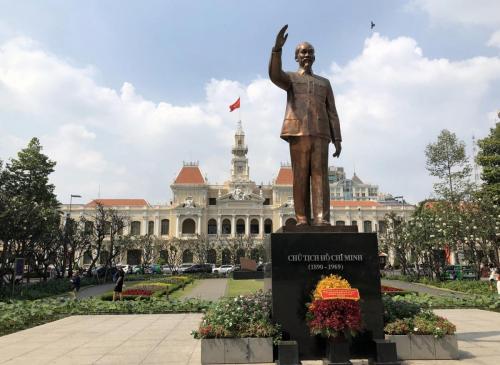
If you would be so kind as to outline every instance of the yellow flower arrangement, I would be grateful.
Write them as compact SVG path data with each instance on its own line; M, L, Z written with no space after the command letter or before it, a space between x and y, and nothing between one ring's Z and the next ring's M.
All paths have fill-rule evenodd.
M332 274L327 276L318 282L313 294L314 300L318 300L322 299L321 293L323 289L338 288L351 288L351 287L348 281L337 275Z

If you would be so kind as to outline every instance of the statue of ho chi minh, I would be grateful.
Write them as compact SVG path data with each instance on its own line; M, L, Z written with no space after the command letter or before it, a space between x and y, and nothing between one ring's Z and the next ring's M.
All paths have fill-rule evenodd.
M341 152L341 136L339 118L336 110L333 92L329 80L314 74L312 70L312 65L315 60L315 54L313 46L306 42L300 43L295 49L295 59L299 65L299 69L295 72L283 72L281 59L282 49L288 36L286 31L289 25L285 25L278 33L272 52L269 67L269 75L272 82L287 92L287 103L284 121L281 132L281 138L289 142L292 169L293 173L293 194L297 226L309 225L320 226L330 226L330 197L328 175L328 149L330 141L335 145L335 152L332 157L338 157ZM311 200L313 219L311 223Z

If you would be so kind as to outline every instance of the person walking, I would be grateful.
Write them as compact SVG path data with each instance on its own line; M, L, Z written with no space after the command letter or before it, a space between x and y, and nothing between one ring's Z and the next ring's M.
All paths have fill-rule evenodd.
M75 299L76 300L78 292L79 292L81 284L81 279L78 271L75 271L75 272L72 278L71 279L72 291L73 299Z
M119 269L118 274L119 272L114 289L113 296L113 301L115 301L118 294L120 302L122 299L122 294L124 279L125 274L123 270L121 269Z
M495 290L494 286L496 281L496 269L492 264L490 267L489 284L489 286L490 290L494 291Z
M498 295L500 295L500 268L496 268L495 275L496 280L497 290Z

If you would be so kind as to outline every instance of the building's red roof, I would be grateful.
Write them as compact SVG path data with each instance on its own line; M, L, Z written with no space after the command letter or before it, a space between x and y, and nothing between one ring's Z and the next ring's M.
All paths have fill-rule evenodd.
M198 166L183 166L179 173L174 182L176 184L205 184L205 181L200 170Z
M104 206L149 206L148 202L146 200L142 199L95 199L85 205L88 207L93 207L97 205L99 203Z
M276 186L277 185L293 185L293 175L292 168L288 166L282 166L279 171L275 181Z
M381 206L381 204L375 201L371 201L365 200L367 201L347 200L331 200L330 203L331 207L368 207Z

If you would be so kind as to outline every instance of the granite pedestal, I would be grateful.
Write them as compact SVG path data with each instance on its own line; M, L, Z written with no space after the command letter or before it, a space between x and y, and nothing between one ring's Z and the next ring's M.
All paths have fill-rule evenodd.
M305 320L306 304L311 301L311 294L317 283L324 275L337 274L348 280L352 287L359 289L363 324L365 332L354 338L350 349L352 357L375 357L375 346L374 339L384 339L383 326L383 312L380 288L380 277L377 238L375 233L360 233L332 232L332 227L325 227L331 232L323 232L319 228L314 232L306 232L298 230L272 233L265 244L271 261L265 268L265 287L272 290L273 304L273 320L282 326L285 340L297 340L301 359L322 359L325 355L326 341L318 336L311 336Z

